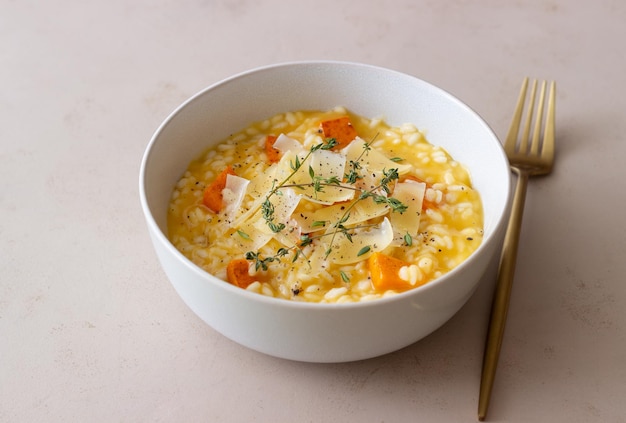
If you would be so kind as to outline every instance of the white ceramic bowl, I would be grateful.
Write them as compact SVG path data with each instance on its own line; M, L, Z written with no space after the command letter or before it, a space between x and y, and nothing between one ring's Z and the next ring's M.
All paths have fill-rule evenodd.
M508 208L510 181L508 163L498 139L483 120L467 106L448 93L415 77L390 70L356 63L334 62L296 62L264 67L240 74L208 87L184 103L169 116L153 135L143 158L140 174L140 198L152 242L165 272L182 299L197 315L218 332L247 347L277 357L309 362L343 362L369 358L391 352L416 342L441 326L457 312L473 293L502 241L504 222ZM384 116L388 124L399 125L409 122L426 131L428 140L433 144L445 147L453 157L468 167L475 187L481 194L484 207L484 241L468 260L446 275L426 285L390 298L355 304L314 304L275 299L245 291L216 278L195 265L174 248L167 238L166 214L173 187L192 159L213 143L219 142L233 132L277 113L306 109L329 109L339 105L344 106L356 113L368 117Z

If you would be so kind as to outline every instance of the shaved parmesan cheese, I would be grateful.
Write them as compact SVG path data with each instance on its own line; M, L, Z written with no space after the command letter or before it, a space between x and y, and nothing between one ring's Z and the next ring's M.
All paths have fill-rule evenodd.
M338 203L312 211L303 211L293 216L294 218L302 228L302 233L310 233L325 230L334 223L339 221L344 218L345 213L349 210L349 215L343 225L348 226L363 223L371 219L385 215L389 212L389 207L384 204L377 204L369 197L364 199L347 202Z
M274 209L273 214L273 222L276 224L282 224L286 225L291 220L291 216L300 201L300 196L296 194L294 190L290 188L283 188L270 198ZM255 226L257 229L264 233L272 234L274 233L269 227L261 212L259 212L254 216L256 221Z
M260 231L255 225L255 221L249 220L240 224L232 235L232 236L242 251L257 251L272 239L272 235Z
M262 174L250 181L247 192L251 197L255 199L250 209L237 218L233 225L235 228L241 226L246 221L254 216L259 210L262 204L275 187L276 187L288 177L292 171L290 168L290 160L295 160L296 156L295 153L286 149L279 162L272 165Z
M327 178L335 177L340 180L343 178L346 160L346 158L343 154L337 153L327 150L317 150L311 154L310 165L316 176Z
M267 169L261 174L251 180L248 189L248 194L255 198L259 198L264 196L269 193L276 183L276 175L278 168L278 163L271 166Z
M394 239L397 241L402 241L405 234L416 236L419 231L419 225L421 216L423 199L426 188L426 183L408 180L396 184L393 193L393 197L408 207L403 213L393 212L390 215L391 223L394 229Z
M273 238L286 246L290 247L297 244L300 238L301 231L296 222L291 217L300 200L300 196L295 193L293 189L286 188L281 190L272 197L271 201L274 208L273 218L272 222L278 225L283 224L286 226L279 232L274 232L268 225L268 223L263 216L260 203L266 198L259 199L259 204L239 218L231 227L246 234L248 236L239 240L240 246L248 248L248 250L257 250L267 243Z
M368 197L359 201L355 206L355 210L357 214L358 218L360 222L364 221L385 215L389 212L389 206L385 204L375 202L372 197Z
M285 223L285 228L280 232L273 234L273 238L279 242L286 247L290 248L295 246L299 244L301 240L300 238L302 233L301 230L296 221L290 220Z
M274 142L273 147L280 151L283 154L289 151L297 154L305 152L304 148L300 142L281 133Z
M327 180L334 177L341 181L345 167L345 158L342 154L333 152L326 150L315 150L305 162L305 155L297 155L291 151L287 151L276 165L277 167L272 179L276 184L293 185L298 185L298 193L306 197L311 201L322 204L332 204L336 202L351 200L354 196L354 190L338 186L327 185L322 187L320 191L316 191L313 185L314 181L311 175L311 170L314 176L323 180ZM297 160L302 164L297 171L293 171L293 164Z
M236 215L240 210L242 202L245 196L248 185L250 181L244 178L234 175L228 174L226 180L225 188L222 190L224 209L224 213L227 219L232 221Z
M369 171L375 171L382 172L382 170L396 168L401 176L411 170L411 165L397 163L389 159L383 154L375 149L371 149L363 153L367 143L358 137L342 150L345 153L347 162L360 162L361 166Z
M293 217L301 227L303 233L309 233L324 230L331 224L341 219L350 203L338 203L312 211L301 211L300 213L296 213Z
M350 238L346 237L343 233L339 232L335 235L332 246L332 253L329 257L332 261L338 264L352 264L367 259L372 253L384 250L393 240L393 229L389 220L386 216L380 224L370 228L364 229L358 229L353 232ZM336 229L330 228L324 240L325 243L329 243L332 238L332 232ZM325 248L329 248L328 244Z
M364 152L367 147L365 142L358 137L343 150L348 164L358 162L360 167L359 173L361 177L354 184L355 188L365 191L371 191L377 194L384 194L384 191L378 187L385 176L383 172L392 169L398 169L398 174L401 175L410 171L411 165L397 163L391 160L377 150L371 149Z
M290 220L292 215L300 200L301 196L294 191L295 190L290 188L280 189L273 198L274 212L274 219L278 222L285 223Z

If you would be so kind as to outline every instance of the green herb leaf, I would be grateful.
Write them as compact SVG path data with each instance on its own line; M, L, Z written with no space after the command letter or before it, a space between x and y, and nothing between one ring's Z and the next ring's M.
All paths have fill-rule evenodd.
M347 283L351 282L350 281L350 278L348 276L344 271L340 271L340 275L342 280Z
M401 213L405 212L408 208L408 206L404 204L400 201L395 198L391 197L387 199L387 204L389 204L392 209L392 212L396 212Z
M357 256L361 256L367 253L371 250L371 248L370 246L366 246L359 250L359 253L358 251Z
M283 223L277 224L271 221L269 221L268 223L267 221L268 227L273 231L271 232L277 233L281 232L285 227L285 223L284 225Z
M290 161L290 167L293 171L297 171L301 166L300 158L297 156L296 155L295 161Z
M267 263L274 261L274 257L261 258L260 253L256 252L257 253L250 251L245 254L245 258L250 261L254 261L255 265L255 270L257 270L261 269L265 271L269 269Z
M237 230L237 234L242 238L246 240L250 240L250 236L248 234L241 230Z
M336 176L333 176L329 178L326 178L324 182L329 185L339 185L341 184L341 180Z
M304 234L300 236L300 242L299 246L302 247L304 247L311 244L312 243L312 239L308 234Z
M334 138L326 138L324 142L324 144L321 148L324 150L329 150L335 147L338 143L336 139Z

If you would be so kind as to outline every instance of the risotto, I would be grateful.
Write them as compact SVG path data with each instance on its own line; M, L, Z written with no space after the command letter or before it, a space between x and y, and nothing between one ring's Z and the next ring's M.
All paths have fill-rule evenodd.
M264 295L297 301L342 303L369 300L396 294L426 284L458 266L481 244L483 232L483 212L479 193L473 189L468 171L442 148L429 143L424 134L411 123L393 128L382 120L359 116L344 108L338 107L328 111L302 111L283 113L253 124L206 151L191 163L174 188L168 211L168 236L173 245L194 263L227 283Z

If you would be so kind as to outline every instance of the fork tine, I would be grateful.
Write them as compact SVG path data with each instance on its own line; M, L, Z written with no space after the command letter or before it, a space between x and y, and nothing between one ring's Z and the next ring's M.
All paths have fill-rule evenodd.
M530 96L523 133L521 137L519 146L518 151L525 155L528 150L528 142L530 137L530 133L531 123L533 118L534 112L535 101L537 85L537 80L533 80L532 87L531 86Z
M555 107L556 97L556 82L552 81L550 84L550 88L548 98L548 109L546 122L544 132L542 151L541 155L544 160L552 164L553 161L555 145L555 113L556 105Z
M516 150L517 140L520 125L522 117L528 83L528 78L525 78L523 81L515 111L512 120L510 128L506 138L505 145L505 149L512 152Z
M546 88L546 81L542 81L540 92L538 103L537 102L538 107L534 130L530 148L530 154L535 155L539 155L540 138L540 134L542 126L543 120L543 112L545 100Z

